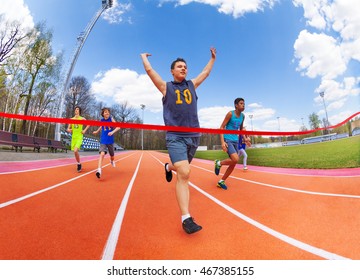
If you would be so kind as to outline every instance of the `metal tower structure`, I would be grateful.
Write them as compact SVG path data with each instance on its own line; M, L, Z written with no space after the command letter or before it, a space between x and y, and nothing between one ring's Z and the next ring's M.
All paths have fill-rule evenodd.
M73 53L71 61L63 85L62 90L60 94L60 101L58 113L58 118L61 118L63 113L64 107L65 95L68 90L69 83L71 78L72 74L74 68L80 53L87 38L98 19L105 10L111 8L113 4L113 0L102 0L102 6L95 15L89 23L84 31L80 33L77 39L77 45ZM60 124L56 122L55 133L55 140L61 141Z

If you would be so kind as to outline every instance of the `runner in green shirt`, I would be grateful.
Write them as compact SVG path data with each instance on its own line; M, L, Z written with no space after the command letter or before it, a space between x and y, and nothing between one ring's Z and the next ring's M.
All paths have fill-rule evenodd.
M69 124L67 131L68 132L72 134L71 145L71 150L74 151L75 158L77 162L77 171L80 172L82 168L79 151L83 141L83 136L86 132L90 126L88 125L83 131L83 125L81 124ZM85 120L85 118L81 116L81 107L77 106L75 108L75 115L72 119Z

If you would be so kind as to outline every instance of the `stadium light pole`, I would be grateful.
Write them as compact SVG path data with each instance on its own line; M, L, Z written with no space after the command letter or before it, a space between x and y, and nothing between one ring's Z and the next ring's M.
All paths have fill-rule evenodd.
M142 122L144 125L144 110L146 106L144 104L140 104L140 105L142 112ZM143 140L143 128L142 131L142 138L141 142L142 150L144 149Z
M325 109L326 119L325 131L327 132L327 128L329 124L327 111L325 102L324 97L324 92L320 92L319 94L323 101L324 109Z
M280 117L277 117L278 121L278 125L279 133L281 131L280 126ZM281 137L279 134L279 139L281 143Z
M251 113L249 116L251 123L251 129L253 133L253 125L252 120L253 116ZM252 134L253 141L254 143L254 137Z
M62 87L62 91L60 94L60 99L59 108L57 116L59 118L61 118L63 113L64 107L65 95L68 89L68 86L76 63L83 46L87 38L98 19L105 10L111 8L113 4L113 0L102 0L102 6L95 15L89 23L84 31L80 33L80 34L77 38L78 41L76 49L73 54L70 65L68 70ZM55 140L61 141L60 123L56 123L55 130Z

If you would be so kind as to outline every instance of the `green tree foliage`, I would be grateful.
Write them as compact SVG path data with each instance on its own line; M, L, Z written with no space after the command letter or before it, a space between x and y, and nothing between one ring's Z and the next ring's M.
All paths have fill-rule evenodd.
M30 39L31 39L30 43L24 52L23 59L24 70L26 73L24 76L27 87L27 91L20 96L25 100L24 110L23 111L24 115L28 115L31 100L37 89L43 82L48 81L58 80L58 64L60 60L53 55L51 46L52 32L46 29L45 24L38 24L32 33ZM23 120L20 128L20 132L26 134L26 120Z

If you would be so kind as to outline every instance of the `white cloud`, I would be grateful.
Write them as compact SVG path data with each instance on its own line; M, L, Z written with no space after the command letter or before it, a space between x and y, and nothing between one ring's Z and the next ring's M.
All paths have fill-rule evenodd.
M321 83L315 92L325 92L325 100L329 111L338 112L344 111L342 108L348 105L350 96L359 95L359 73L354 69L350 69L350 62L355 61L360 63L360 6L358 0L293 0L294 5L304 9L304 16L307 20L307 24L312 28L318 29L321 33L317 33L304 30L300 33L294 45L295 57L298 61L298 65L297 70L303 74L311 78L321 77ZM323 106L321 98L318 96L313 98L318 106ZM323 114L325 110L320 110L319 113Z
M131 23L131 18L126 18L125 19L124 14L128 13L132 8L132 7L131 3L120 3L116 0L113 1L113 6L110 8L105 10L102 17L107 21L112 24L116 24L125 21L129 23Z
M257 103L252 103L248 105L246 105L246 107L251 108L262 108L262 105Z
M200 126L206 128L219 128L226 115L229 111L234 110L234 106L213 106L215 107L200 108L198 114L199 116ZM256 103L251 104L246 106L244 113L245 115L245 120L244 124L250 131L251 127L251 120L249 115L252 115L253 130L263 130L265 126L263 126L263 121L274 117L275 113L275 110L271 108L265 108L261 105Z
M251 108L251 110L246 110L246 113L245 113L247 116L251 114L252 116L253 114L253 121L260 121L271 118L275 115L276 111L274 109L270 108L265 108L260 105L255 103L257 107L253 107L252 104L248 105L247 107Z
M296 121L292 119L289 119L285 117L279 117L279 120L278 118L274 118L263 123L263 127L265 127L264 131L272 131L276 132L277 131L286 132L299 131L301 124ZM260 130L262 129L258 129L256 130Z
M304 10L304 16L307 20L307 24L320 30L325 29L327 24L325 19L324 18L324 6L327 2L327 0L293 0L293 4L297 7L303 6Z
M336 31L340 33L342 38L347 41L355 39L359 39L360 35L360 15L359 0L336 0L330 5L330 9L331 13L328 14L330 20L332 24L332 28Z
M101 72L96 75L93 82L92 81L91 89L98 101L102 101L106 104L111 106L115 103L120 104L127 101L129 105L139 109L140 104L146 104L146 109L155 113L162 111L161 93L157 90L147 75L140 75L134 71L127 69L123 69L113 68L103 73Z
M347 110L343 110L345 111L341 111L337 114L330 116L329 117L329 121L330 125L335 125L341 122L342 122L351 116L354 112Z
M199 109L198 114L199 118L200 126L204 128L219 128L221 125L224 119L226 114L230 111L234 109L234 107L228 106L213 106L215 107L210 107Z
M6 20L9 21L16 21L20 23L21 23L21 28L25 30L28 30L34 27L34 22L29 10L27 6L25 5L23 0L4 0L0 1L0 14L4 14Z
M299 64L297 70L311 78L315 78L320 76L326 79L331 79L343 74L346 70L347 62L343 56L341 48L333 37L323 34L310 33L306 30L303 30L299 35L294 45L295 53L295 57L299 60Z
M167 2L174 2L178 5L186 5L194 2L198 3L207 4L216 7L220 13L225 13L223 14L231 15L235 18L241 17L243 15L250 12L254 12L263 11L267 7L272 8L279 0L160 0L160 4Z
M342 108L346 103L347 99L351 96L355 96L360 95L360 89L358 85L360 81L360 78L350 77L346 77L341 83L333 80L323 80L319 86L320 92L324 92L324 98L326 107L328 112L334 111ZM319 106L323 106L323 99L318 95L313 99ZM320 110L319 114L324 114L324 110Z

